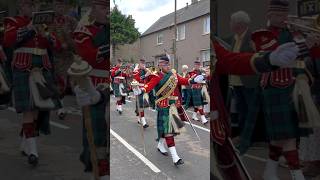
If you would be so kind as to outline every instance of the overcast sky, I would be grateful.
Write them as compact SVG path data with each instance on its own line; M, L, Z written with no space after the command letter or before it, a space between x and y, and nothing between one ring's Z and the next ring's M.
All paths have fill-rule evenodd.
M119 8L122 12L123 13L127 15L132 15L136 22L136 27L140 30L138 31L142 33L145 31L155 22L161 17L168 14L172 12L174 12L174 0L115 0ZM191 0L177 0L177 9L179 9L185 7L187 3L191 4ZM114 6L113 0L111 0L111 7L115 7Z

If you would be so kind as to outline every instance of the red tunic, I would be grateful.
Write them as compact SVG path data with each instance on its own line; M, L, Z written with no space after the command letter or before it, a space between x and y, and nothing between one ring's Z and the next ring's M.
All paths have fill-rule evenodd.
M210 101L210 106L211 112L215 116L213 120L210 124L211 128L211 136L212 140L219 144L224 144L225 140L230 134L230 126L228 120L228 114L225 108L225 106L220 89L219 80L219 75L224 74L249 75L256 73L254 69L253 62L252 64L254 53L236 53L230 52L225 49L217 42L213 42L212 46L215 50L217 61L215 65L215 71L213 75L210 79L210 96L213 97Z
M113 79L113 83L119 84L120 83L119 79L115 78L117 77L121 77L125 78L129 76L128 75L122 71L121 70L119 66L114 66L116 67L111 68L111 78Z
M96 86L101 83L109 83L109 74L108 70L110 69L110 64L108 59L102 59L98 58L98 49L99 47L94 46L93 41L93 39L102 29L97 26L93 25L89 25L87 26L79 26L74 32L74 38L76 51L78 55L79 55L92 66L93 69L89 75L94 85Z
M179 75L175 73L174 74L176 78L177 84L177 85L174 90L171 94L170 97L176 97L176 105L177 107L181 106L181 102L180 93L178 86L181 85L189 85L189 78L184 78ZM163 78L165 74L161 72L158 73L150 76L150 80L147 84L146 83L142 89L144 92L148 93L156 87L162 79ZM159 102L158 103L157 105L162 108L168 107L169 105L168 97Z
M59 42L54 34L50 34L50 37L53 44L51 44L49 40L45 37L39 34L37 34L32 38L20 44L15 51L14 58L12 64L15 68L23 70L30 69L32 64L32 56L37 55L41 56L43 60L43 64L44 68L48 69L52 69L52 65L49 59L47 49L58 50L61 48L61 43ZM23 16L18 16L14 17L8 17L4 19L5 30L4 35L4 47L12 48L16 45L17 41L17 33L20 28L23 28L30 24L31 20L30 18Z

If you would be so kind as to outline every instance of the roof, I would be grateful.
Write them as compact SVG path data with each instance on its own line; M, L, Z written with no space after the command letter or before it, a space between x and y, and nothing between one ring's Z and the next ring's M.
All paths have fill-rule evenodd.
M177 10L177 24L180 24L205 15L210 14L210 1L208 0L201 0L197 2L181 9ZM159 19L140 36L145 36L169 27L174 25L174 12L164 16Z

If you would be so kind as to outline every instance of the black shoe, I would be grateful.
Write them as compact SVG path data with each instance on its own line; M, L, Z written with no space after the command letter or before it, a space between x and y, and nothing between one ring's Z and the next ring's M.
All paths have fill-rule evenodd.
M178 160L178 161L173 164L176 166L178 166L184 164L184 161L181 159Z
M38 163L38 157L32 154L28 156L28 163L34 166L36 166Z
M82 155L81 154L79 160L80 158L80 160L85 166L84 172L92 172L93 170L92 163L90 162L86 163L85 159L84 161L84 156Z
M160 153L165 156L168 156L169 155L168 152L163 152L158 148L157 148Z
M21 151L21 154L24 156L28 156L28 155L25 151Z
M64 120L64 119L66 115L66 113L60 113L58 116L60 120Z
M122 112L123 111L118 111L121 116Z
M144 128L148 128L149 126L150 125L146 124L142 127Z

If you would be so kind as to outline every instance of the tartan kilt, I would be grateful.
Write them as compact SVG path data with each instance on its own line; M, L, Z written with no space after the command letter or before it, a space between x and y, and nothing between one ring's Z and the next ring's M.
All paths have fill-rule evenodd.
M252 143L252 138L256 125L257 121L262 120L260 119L256 119L258 118L258 114L261 109L262 103L262 90L260 87L256 87L252 96L250 102L248 105L248 111L247 116L244 123L243 129L241 130L240 139L240 143L238 147L237 147L240 152L241 155L247 152Z
M184 90L186 91L185 92L186 94L184 99L184 103L185 109L189 109L188 108L193 106L192 97L191 96L191 92L192 90L188 88Z
M108 145L108 139L110 138L107 139L109 131L105 114L106 112L106 107L109 100L108 99L106 94L102 94L104 95L100 96L104 99L99 103L95 105L90 105L91 122L93 133L94 139L94 143L96 147L107 147ZM87 131L85 127L85 121L83 118L82 140L83 146L83 150L80 156L81 156L83 162L87 167L91 163L90 156L90 150L89 143L87 137Z
M281 140L293 138L298 138L302 136L308 136L310 133L309 129L305 129L299 128L299 122L297 114L295 110L294 103L292 98L292 94L294 85L283 89L270 87L262 90L262 94L264 111L266 130L267 138L270 140Z
M119 84L113 83L113 92L115 96L116 97L122 97L120 93Z
M17 112L18 113L29 111L38 110L42 110L40 109L34 105L31 94L30 90L29 81L29 77L30 73L29 72L25 70L21 70L14 68L13 71L13 79L12 83L13 99L14 105ZM53 75L51 71L43 70L42 73L44 78L48 84L55 84L55 83ZM58 109L62 107L61 102L57 99L53 99L53 102L55 106L53 109ZM33 58L33 64L38 62L35 61L40 60L37 58Z
M201 91L201 89L191 89L191 95L193 106L200 106L204 105L203 99Z
M178 133L173 132L173 128L170 128L171 124L169 124L169 111L170 107L163 108L159 108L158 106L157 111L157 126L158 138L164 138L166 134L169 134L178 135ZM169 133L169 129L172 129L171 133L170 131Z

